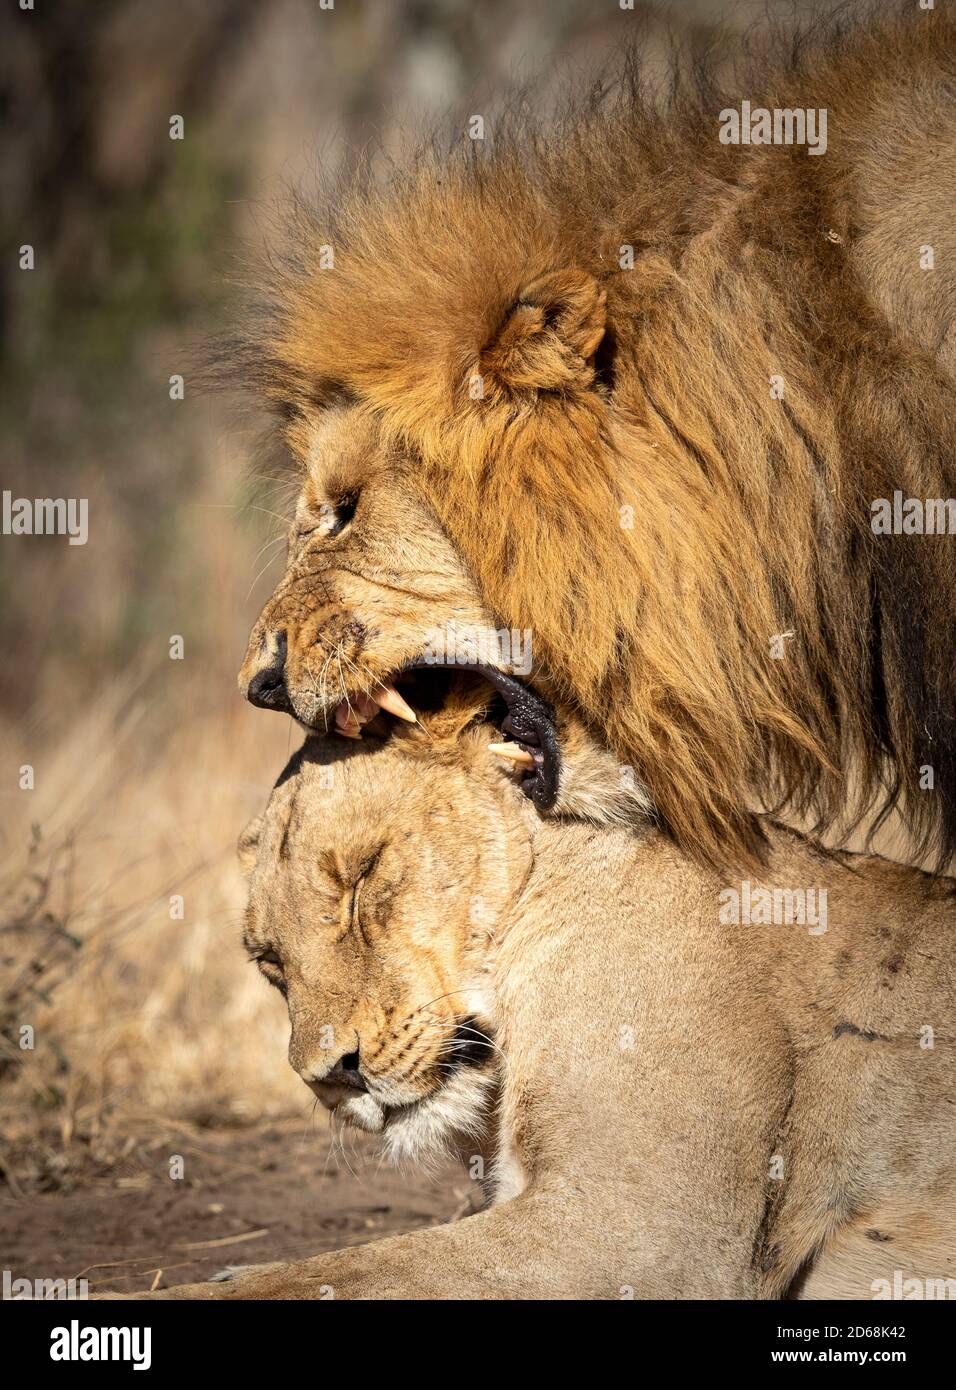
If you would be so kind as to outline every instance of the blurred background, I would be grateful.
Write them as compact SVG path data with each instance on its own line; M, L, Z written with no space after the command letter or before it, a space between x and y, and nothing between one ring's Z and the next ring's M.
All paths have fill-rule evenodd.
M16 496L88 498L89 543L70 547L64 537L0 536L3 662L0 666L0 1233L0 1263L21 1273L70 1273L115 1254L108 1284L159 1276L141 1264L173 1219L169 1187L191 1192L186 1232L206 1220L211 1259L259 1258L336 1244L446 1213L468 1195L449 1187L380 1209L347 1186L297 1216L297 1234L255 1235L262 1215L228 1196L244 1173L260 1196L264 1155L280 1153L276 1208L297 1173L342 1171L309 1095L285 1063L285 1006L246 963L238 941L243 897L233 846L299 739L288 722L245 707L235 689L247 632L282 568L288 493L259 452L259 429L229 401L205 397L191 378L198 343L237 313L236 256L264 240L286 189L371 142L397 155L425 127L488 109L516 81L534 81L544 103L598 71L638 29L663 54L670 31L707 45L719 23L738 29L763 13L761 4L620 5L619 0L310 0L61 0L4 10L0 86L5 132L2 159L2 486ZM207 1255L180 1253L180 1278L197 1278ZM186 1186L169 1183L169 1156L186 1154ZM35 269L20 269L19 247L34 246ZM170 376L184 376L183 399L170 398ZM172 116L182 116L184 139L168 138ZM183 660L169 659L172 638L182 637Z

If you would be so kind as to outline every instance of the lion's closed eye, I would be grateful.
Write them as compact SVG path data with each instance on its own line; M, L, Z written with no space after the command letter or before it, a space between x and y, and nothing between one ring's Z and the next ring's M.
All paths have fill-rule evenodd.
M299 526L298 531L299 538L316 535L329 539L336 537L347 527L353 518L358 499L356 494L349 494L334 502L323 502L318 509L318 518L314 516Z

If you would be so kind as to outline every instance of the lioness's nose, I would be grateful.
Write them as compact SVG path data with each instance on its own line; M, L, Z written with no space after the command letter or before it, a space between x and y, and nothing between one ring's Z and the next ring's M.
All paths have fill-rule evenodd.
M246 698L256 706L291 713L291 708L284 676L288 649L287 635L284 631L278 633L262 654L262 666L254 673L245 690Z
M326 1061L312 1062L298 1069L300 1075L308 1084L319 1082L363 1091L367 1091L367 1085L360 1069L360 1061L358 1051L342 1055L332 1063L331 1058Z

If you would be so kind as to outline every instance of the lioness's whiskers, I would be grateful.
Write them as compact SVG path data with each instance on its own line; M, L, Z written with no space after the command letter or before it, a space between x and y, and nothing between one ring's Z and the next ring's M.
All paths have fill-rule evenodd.
M423 1012L434 1004L450 997L455 994L462 993L466 991L462 988L456 990L452 990L442 995L438 996L424 1004L417 1007L409 1018L415 1018L421 1012Z

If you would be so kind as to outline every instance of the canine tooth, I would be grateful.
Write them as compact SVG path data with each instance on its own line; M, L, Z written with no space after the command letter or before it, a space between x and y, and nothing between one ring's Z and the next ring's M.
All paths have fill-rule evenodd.
M393 715L409 722L417 722L417 715L400 694L392 683L388 683L376 688L373 698L380 706Z
M489 743L488 751L502 757L509 759L516 765L535 767L535 760L532 754L521 748L516 743L504 742L502 743Z

